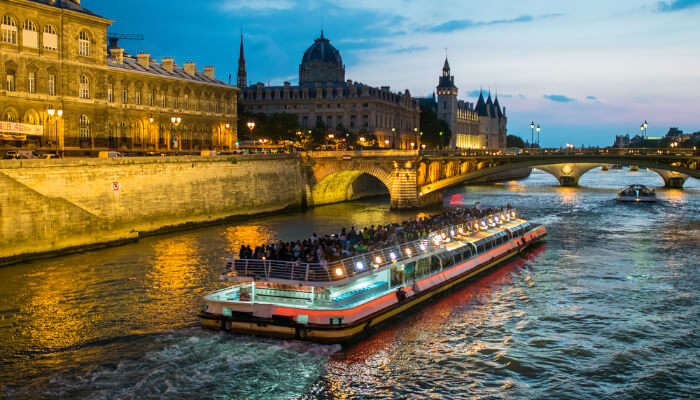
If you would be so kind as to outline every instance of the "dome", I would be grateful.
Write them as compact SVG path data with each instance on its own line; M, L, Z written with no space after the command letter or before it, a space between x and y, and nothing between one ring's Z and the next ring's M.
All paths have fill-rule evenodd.
M304 64L315 61L319 61L325 63L329 63L339 67L343 66L342 58L339 51L335 47L330 44L329 40L324 37L321 31L321 37L315 40L315 42L305 52L301 63Z

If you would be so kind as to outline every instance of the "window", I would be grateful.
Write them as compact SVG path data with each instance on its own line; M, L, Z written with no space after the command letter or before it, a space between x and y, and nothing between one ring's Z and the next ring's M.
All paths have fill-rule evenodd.
M122 104L128 104L128 90L127 88L123 88L122 95Z
M151 94L149 98L149 106L153 106L156 96L156 90L152 90Z
M90 123L89 119L86 115L82 114L80 118L80 138L81 140L85 140L90 138Z
M35 23L29 20L24 22L22 35L23 39L22 43L23 47L26 47L38 49L38 31L37 27Z
M80 79L79 92L79 97L83 99L90 99L89 81L88 77L85 75L81 75Z
M114 96L113 89L113 85L109 85L107 89L107 101L110 103L114 102Z
M49 50L57 50L58 46L58 38L55 29L52 25L45 25L43 35L43 45L44 49Z
M6 89L7 91L14 92L16 88L15 85L15 77L14 72L8 72L6 76Z
M28 79L27 84L28 88L28 92L33 94L36 93L36 73L34 72L29 72L28 75Z
M13 44L17 44L17 39L18 35L16 22L11 17L7 15L3 17L2 23L0 27L1 33L1 41L7 43Z
M141 105L141 94L140 90L137 90L135 94L135 104L140 105Z
M48 95L53 96L57 95L56 94L56 78L55 74L49 74L48 79Z
M164 93L161 97L161 104L162 108L166 108L167 99L165 94Z
M183 108L187 110L189 109L189 95L186 94L184 95Z
M79 55L82 56L90 56L90 49L89 36L87 32L85 31L81 31L79 35Z
M5 121L12 122L17 122L18 119L16 114L14 110L10 109L11 110L7 110L3 116L3 120Z

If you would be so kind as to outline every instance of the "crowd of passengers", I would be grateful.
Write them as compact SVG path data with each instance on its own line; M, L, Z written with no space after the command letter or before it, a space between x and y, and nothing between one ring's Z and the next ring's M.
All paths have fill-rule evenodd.
M451 208L439 214L407 221L385 225L372 226L358 230L353 227L349 229L343 228L340 233L318 236L315 232L309 239L287 242L280 241L259 246L253 249L248 245L241 245L239 253L239 259L260 259L286 261L296 261L310 263L325 263L427 237L429 233L467 222L469 220L482 218L491 214L511 209L510 205L504 208L490 208L482 210L477 207L473 208Z

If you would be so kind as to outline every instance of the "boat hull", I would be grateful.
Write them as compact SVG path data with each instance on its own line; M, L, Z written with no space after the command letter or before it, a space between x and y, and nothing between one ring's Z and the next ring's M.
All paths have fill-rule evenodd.
M406 298L380 310L362 319L346 325L306 325L298 324L291 318L282 320L271 318L263 318L241 313L230 316L225 316L203 312L199 316L203 327L216 330L224 330L229 332L287 339L297 339L323 343L345 343L354 341L366 335L379 325L388 321L403 313L423 304L433 298L458 285L496 268L539 242L547 233L543 230L541 234L533 236L530 241L523 241L521 245L491 259L463 273L423 291L414 292Z

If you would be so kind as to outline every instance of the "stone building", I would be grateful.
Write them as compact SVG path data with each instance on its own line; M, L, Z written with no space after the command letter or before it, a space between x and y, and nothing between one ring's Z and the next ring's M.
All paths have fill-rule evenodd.
M85 9L79 0L0 0L0 74L2 81L0 92L0 147L7 149L18 147L78 154L88 154L103 150L146 152L229 150L234 147L237 139L237 103L238 89L215 79L213 67L206 67L200 72L193 63L184 63L181 68L170 58L163 58L159 64L147 54L129 55L115 45L109 50L107 29L112 22Z
M451 73L449 63L446 57L437 88L437 100L433 105L439 118L447 122L451 132L451 138L450 147L454 149L497 149L506 147L507 125L507 118L505 114L505 106L502 110L497 97L493 102L489 93L488 100L484 100L482 92L476 104L458 100L458 89L454 82L454 77Z
M375 134L381 147L408 149L419 147L419 137L417 133L420 121L420 109L418 103L407 90L402 93L392 93L387 85L379 88L345 79L345 69L340 52L322 34L304 53L299 69L299 85L292 85L286 81L283 86L265 86L262 82L248 87L241 86L240 102L245 111L253 113L290 113L296 115L302 129L313 129L319 127L324 127L342 132L352 132L358 134ZM241 82L241 72L245 77L245 69L239 69L239 82ZM239 61L239 66L246 66ZM243 59L242 52L239 59Z

